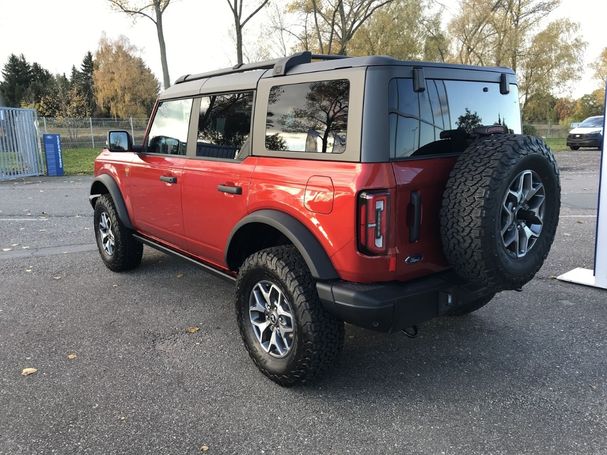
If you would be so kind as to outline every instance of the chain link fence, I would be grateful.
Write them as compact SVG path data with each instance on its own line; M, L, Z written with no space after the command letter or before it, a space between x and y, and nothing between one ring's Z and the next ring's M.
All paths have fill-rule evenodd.
M130 132L134 139L135 144L142 142L148 122L147 118L112 119L108 118L64 118L38 117L38 129L39 133L61 134L62 147L67 149L80 148L101 148L105 145L108 130L125 130ZM571 127L555 124L531 124L536 135L544 138L555 139L565 139Z
M108 130L125 130L131 133L134 139L135 144L142 142L148 122L148 118L132 118L122 119L100 118L64 118L38 117L38 129L41 134L61 134L62 147L66 149L81 148L103 148L105 145Z
M569 126L565 126L557 124L549 124L530 124L535 130L535 134L540 137L544 138L553 139L565 139L572 128Z

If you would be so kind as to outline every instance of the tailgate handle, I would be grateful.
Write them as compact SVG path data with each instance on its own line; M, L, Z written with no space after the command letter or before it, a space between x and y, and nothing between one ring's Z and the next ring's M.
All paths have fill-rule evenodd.
M409 208L410 206L409 229L409 239L410 243L414 243L418 241L420 236L421 214L421 194L417 191L413 191L410 196L410 201Z

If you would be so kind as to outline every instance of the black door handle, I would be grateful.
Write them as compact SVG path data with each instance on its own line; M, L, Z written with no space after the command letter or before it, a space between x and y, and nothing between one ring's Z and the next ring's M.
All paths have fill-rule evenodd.
M160 176L160 180L164 182L173 184L177 182L177 177L171 176Z
M219 184L217 188L219 190L218 191L231 194L240 195L242 194L242 187L240 186L232 186L223 184Z

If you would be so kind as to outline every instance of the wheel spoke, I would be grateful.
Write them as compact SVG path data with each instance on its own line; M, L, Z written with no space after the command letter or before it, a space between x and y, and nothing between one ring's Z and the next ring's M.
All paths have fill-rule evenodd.
M286 356L291 348L295 332L294 327L294 319L290 305L280 287L264 279L256 284L251 291L249 299L249 317L256 337L264 351L274 357L280 358Z

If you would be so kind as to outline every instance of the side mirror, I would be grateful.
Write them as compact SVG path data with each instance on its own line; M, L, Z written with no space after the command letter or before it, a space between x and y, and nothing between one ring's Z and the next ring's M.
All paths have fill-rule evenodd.
M118 130L116 131L109 131L108 133L106 145L110 152L125 152L132 151L133 147L133 141L131 135L126 131Z

